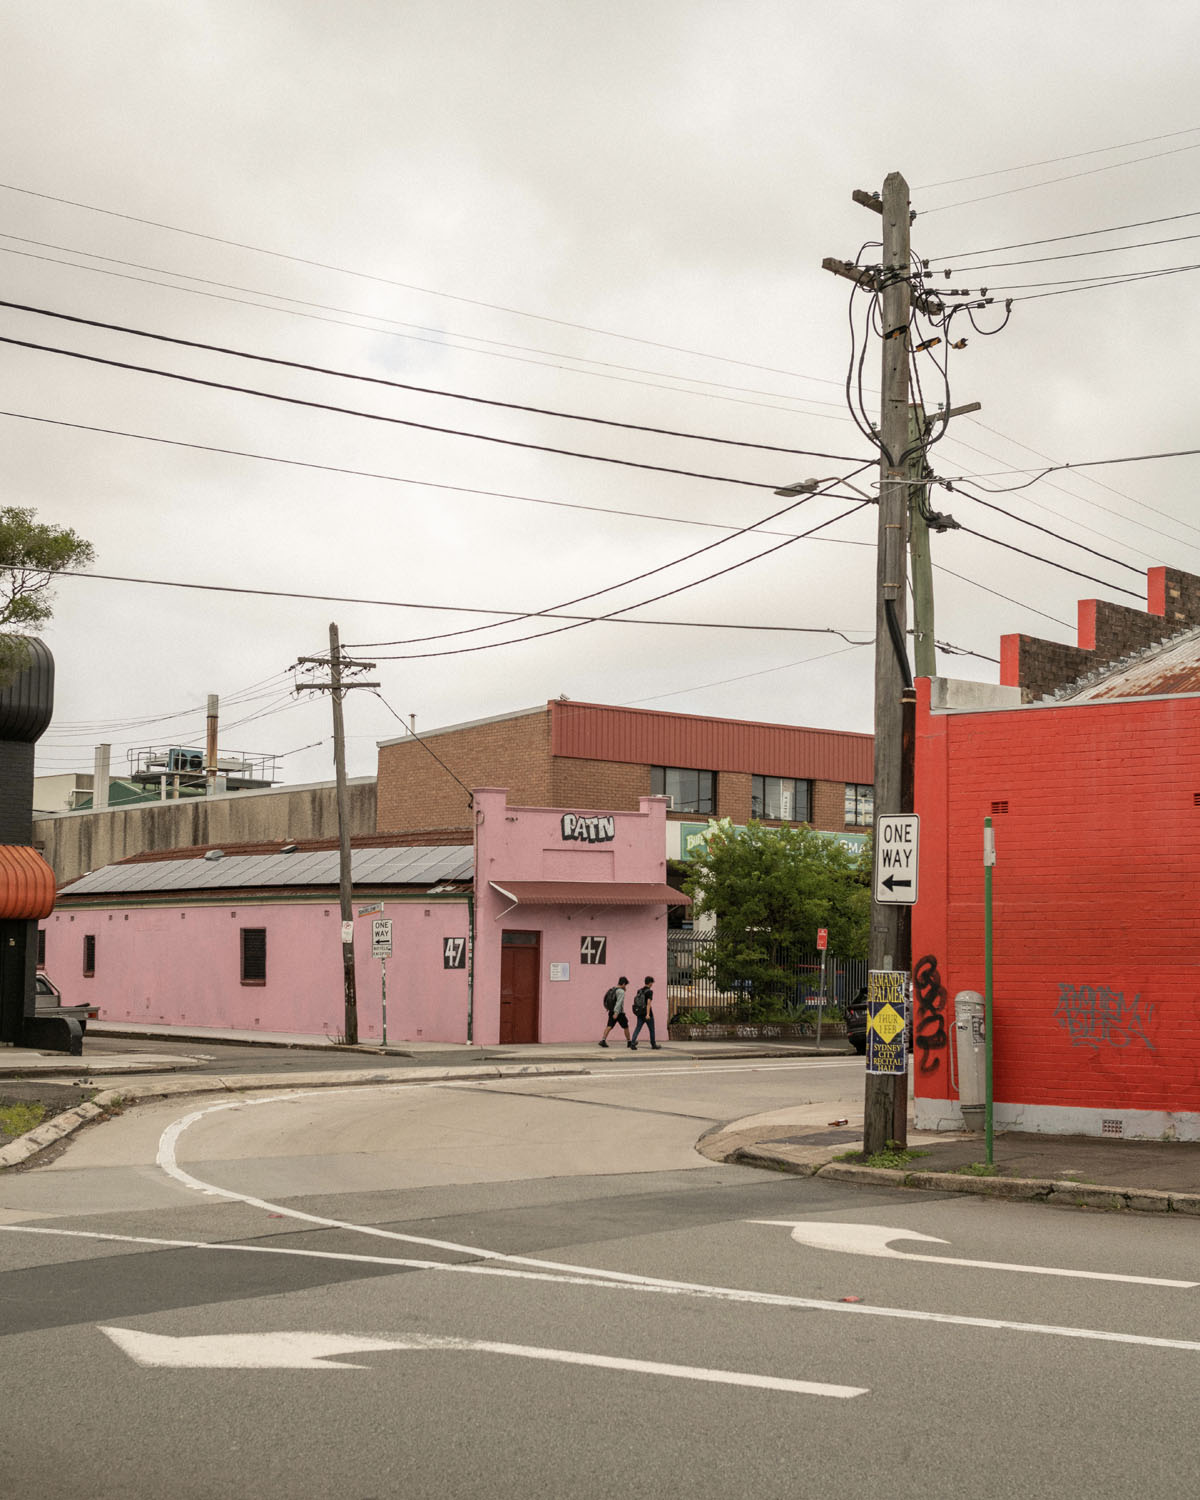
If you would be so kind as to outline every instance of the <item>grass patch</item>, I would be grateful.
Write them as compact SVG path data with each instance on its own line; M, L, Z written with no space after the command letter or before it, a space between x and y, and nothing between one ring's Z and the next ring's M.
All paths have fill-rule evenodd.
M860 1165L895 1170L905 1167L912 1161L930 1155L928 1151L901 1147L897 1142L889 1141L885 1150L869 1155L859 1152L845 1152L834 1159Z
M47 1114L46 1107L39 1103L16 1103L0 1107L0 1133L15 1137L21 1136L41 1123Z
M999 1168L994 1164L989 1164L985 1162L977 1162L964 1165L956 1169L957 1173L961 1175L968 1175L976 1177L991 1177L999 1175Z

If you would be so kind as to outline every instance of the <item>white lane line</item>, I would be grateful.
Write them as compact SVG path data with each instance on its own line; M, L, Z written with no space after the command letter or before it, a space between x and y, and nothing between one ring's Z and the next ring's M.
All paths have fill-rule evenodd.
M617 1280L618 1273L574 1266L575 1275L540 1273L493 1265L464 1265L337 1252L127 1236L104 1232L70 1230L20 1225L0 1225L0 1233L10 1232L218 1252L268 1254L393 1266L457 1275L491 1276L577 1286L595 1289L685 1297L731 1303L889 1319L997 1331L1004 1331L1200 1353L1200 1340L1177 1339L1068 1326L1037 1324L859 1303L853 1304L767 1292L647 1278Z
M868 1224L783 1220L750 1220L749 1223L791 1228L794 1242L807 1247L838 1251L866 1256L928 1263L941 1266L953 1266L1184 1289L1195 1289L1199 1282L1107 1272L1051 1267L1018 1263L1006 1263L905 1252L892 1249L889 1243L893 1238L935 1244L949 1244L946 1240L905 1229Z
M476 1352L601 1369L782 1392L846 1399L869 1393L866 1388L596 1354L561 1349L439 1335L412 1334L390 1339L299 1331L282 1331L270 1333L171 1337L135 1330L100 1326L100 1330L137 1363L150 1368L323 1369L361 1369L370 1367L333 1359L328 1356L385 1350Z

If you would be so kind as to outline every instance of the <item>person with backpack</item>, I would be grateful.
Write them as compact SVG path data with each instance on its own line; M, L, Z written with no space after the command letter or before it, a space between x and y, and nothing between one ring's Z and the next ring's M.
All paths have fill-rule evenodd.
M632 1009L637 1022L629 1044L632 1050L637 1050L638 1038L644 1025L648 1031L652 1050L661 1050L655 1035L655 1025L652 1007L654 976L646 976L643 986L638 989L632 1001Z
M604 1048L608 1046L607 1037L615 1025L621 1027L625 1031L627 1045L632 1046L629 1037L629 1027L624 1008L625 990L629 982L626 976L621 976L616 986L611 987L604 996L604 1006L609 1019L599 1046Z

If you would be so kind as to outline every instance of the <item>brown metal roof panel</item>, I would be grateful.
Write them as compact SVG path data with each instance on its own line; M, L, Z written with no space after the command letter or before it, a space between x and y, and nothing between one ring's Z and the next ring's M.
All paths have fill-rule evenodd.
M598 705L552 702L552 753L560 756L640 764L680 766L758 774L870 783L873 779L873 740L866 734Z

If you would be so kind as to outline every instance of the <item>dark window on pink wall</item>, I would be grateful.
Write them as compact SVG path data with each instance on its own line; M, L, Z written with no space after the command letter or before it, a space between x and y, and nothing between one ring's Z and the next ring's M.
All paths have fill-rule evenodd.
M88 977L94 976L95 970L95 960L96 940L95 935L88 934L83 937L83 976Z
M46 932L44 928L39 928L37 938L37 956L36 963L39 968L44 968L45 964L46 942Z
M240 932L241 954L241 983L248 985L263 985L266 980L266 929L252 928L242 928Z

